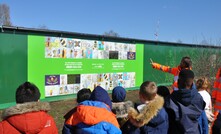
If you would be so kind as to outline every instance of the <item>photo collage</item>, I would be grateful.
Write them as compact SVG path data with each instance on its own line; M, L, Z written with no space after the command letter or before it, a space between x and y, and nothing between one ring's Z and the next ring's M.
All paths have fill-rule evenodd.
M135 87L135 72L122 72L118 73L112 73L92 74L71 74L51 75L46 75L45 78L45 95L46 97L71 94L76 94L80 89L85 88L90 88L92 91L96 86L100 86L102 87L106 90L111 90L115 87L117 86L121 86L125 88L134 87Z
M121 43L102 41L92 40L74 39L70 38L50 37L45 37L45 58L64 58L83 59L112 59L131 60L135 60L136 58L136 46L135 44Z

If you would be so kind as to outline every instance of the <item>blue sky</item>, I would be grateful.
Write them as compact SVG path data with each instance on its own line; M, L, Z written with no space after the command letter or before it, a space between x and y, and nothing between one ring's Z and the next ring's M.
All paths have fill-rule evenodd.
M36 28L42 25L46 25L49 29L83 33L96 34L100 35L110 30L117 32L120 36L124 37L141 39L152 40L156 40L155 32L158 31L158 40L163 41L176 42L180 40L184 43L198 43L205 39L210 42L215 43L220 43L221 35L221 0L144 0L101 0L34 0L36 1L28 0L0 0L0 3L6 3L10 8L12 25L31 28L32 27Z

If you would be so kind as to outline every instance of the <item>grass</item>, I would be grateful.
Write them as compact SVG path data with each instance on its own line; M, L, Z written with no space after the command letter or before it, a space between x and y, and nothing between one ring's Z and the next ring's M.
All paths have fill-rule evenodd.
M67 113L70 110L75 107L77 103L76 104L76 99L72 98L74 99L64 100L62 101L50 102L51 110L50 109L49 114L53 117L55 121L60 134L61 134L64 122L63 115ZM139 102L138 90L135 90L131 91L127 91L127 95L126 100L130 100L134 102ZM2 114L2 110L0 110L0 115ZM110 95L111 97L111 94Z

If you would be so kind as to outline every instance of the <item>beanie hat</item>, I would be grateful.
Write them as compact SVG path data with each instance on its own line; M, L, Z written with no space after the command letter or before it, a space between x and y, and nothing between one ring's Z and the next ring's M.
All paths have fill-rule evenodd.
M112 92L112 101L115 102L123 102L125 100L126 96L126 91L123 87L119 86L118 86L114 88Z
M112 103L110 98L106 90L99 86L97 86L92 92L91 97L90 95L90 100L94 101L98 101L102 102L106 104L110 107L111 110L112 108Z

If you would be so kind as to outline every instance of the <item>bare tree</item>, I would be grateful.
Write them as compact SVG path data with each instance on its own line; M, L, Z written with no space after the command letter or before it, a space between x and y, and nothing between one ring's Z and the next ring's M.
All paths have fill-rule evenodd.
M9 6L8 6L5 4L0 4L0 25L4 25L11 26L12 24L10 18L10 10Z
M202 76L207 76L210 81L212 85L215 79L215 76L218 70L221 66L221 58L220 49L211 48L205 47L206 48L196 46L195 48L192 48L193 52L191 55L191 57L193 64L193 69L196 76L196 79ZM214 43L213 44L212 40L203 39L200 43L198 43L199 45L214 46L214 44L216 44L215 46L221 46L220 42Z
M119 34L115 32L112 30L111 30L107 32L104 32L104 35L109 36L115 37L119 37Z

